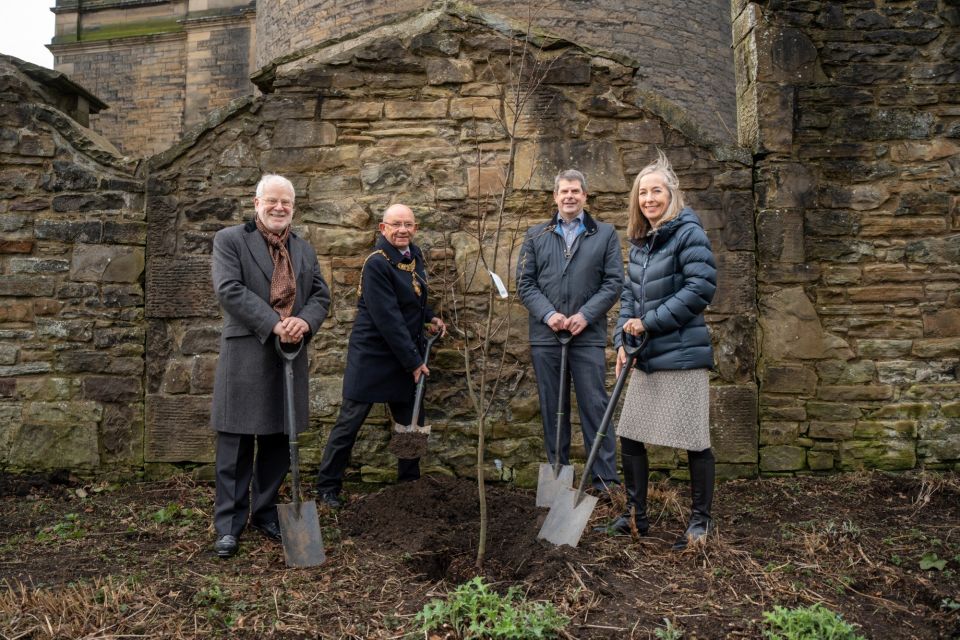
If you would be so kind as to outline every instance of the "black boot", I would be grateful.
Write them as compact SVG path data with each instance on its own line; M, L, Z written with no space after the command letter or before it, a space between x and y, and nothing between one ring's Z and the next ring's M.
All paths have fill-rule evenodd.
M634 521L639 536L648 535L649 527L646 511L646 505L648 485L648 458L645 450L641 455L630 455L625 453L621 455L624 477L624 485L628 495L627 511L611 523L607 528L611 533L619 535L631 535L631 506L635 509Z
M692 504L690 521L684 535L675 542L672 548L676 550L683 550L692 542L703 540L712 529L711 513L715 478L715 459L710 448L697 452L688 451L688 459L690 475Z

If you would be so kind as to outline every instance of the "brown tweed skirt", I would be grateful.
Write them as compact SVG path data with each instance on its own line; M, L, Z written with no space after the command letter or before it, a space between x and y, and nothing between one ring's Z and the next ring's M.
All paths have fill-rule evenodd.
M631 374L625 394L624 402L617 428L617 435L647 444L671 447L688 450L700 451L710 447L709 414L709 374L707 369L658 371L650 374L634 369Z

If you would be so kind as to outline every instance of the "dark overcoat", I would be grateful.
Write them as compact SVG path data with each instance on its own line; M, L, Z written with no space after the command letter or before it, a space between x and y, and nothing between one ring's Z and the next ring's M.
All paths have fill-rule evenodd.
M635 366L648 373L664 370L686 370L714 367L710 335L703 314L716 292L716 266L709 240L696 214L689 208L684 208L677 217L663 224L649 237L634 242L630 250L627 277L622 292L615 344L619 348L621 328L629 318L640 318L648 335L648 341L638 355Z
M224 229L215 234L213 245L212 279L215 291L223 311L223 319L211 414L211 428L222 432L262 435L283 432L285 428L282 361L275 351L275 337L271 330L281 318L269 303L271 280L274 268L265 239L252 222ZM287 243L296 280L296 295L292 314L306 321L310 329L299 356L294 361L295 422L299 433L308 427L309 387L307 345L326 317L330 301L329 289L322 276L315 251L309 243L291 232Z
M424 327L435 315L427 303L428 289L422 253L416 245L410 244L411 258L406 260L399 251L381 236L376 243L376 251L370 254L363 265L357 316L350 336L343 387L343 396L354 401L371 403L412 401L415 389L412 373L422 364L426 345Z
M536 346L558 346L556 335L543 319L557 311L567 316L582 313L589 325L571 342L571 348L582 346L605 346L607 342L607 313L616 302L623 286L623 259L618 236L613 225L596 220L584 210L583 219L584 232L580 234L568 253L558 221L559 211L549 221L533 226L527 231L517 264L517 289L520 300L529 312L529 344Z

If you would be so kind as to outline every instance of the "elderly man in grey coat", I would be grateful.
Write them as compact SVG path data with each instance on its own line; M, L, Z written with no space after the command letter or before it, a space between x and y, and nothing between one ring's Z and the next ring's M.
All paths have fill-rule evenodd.
M581 172L567 169L556 176L553 196L558 209L550 219L527 230L516 269L518 294L529 313L529 340L538 389L547 458L553 464L558 455L561 464L569 464L570 432L570 379L576 392L585 446L590 449L599 429L608 400L605 384L605 346L607 342L607 313L617 301L623 286L623 260L618 237L614 226L596 220L584 209L587 199L587 180ZM616 442L612 429L604 437L592 469L594 488L604 495L611 484L620 484L616 466ZM569 348L569 366L565 380L560 380L561 348L556 333L568 330L573 336ZM556 420L561 384L565 395L560 450L556 451Z
M290 466L288 437L284 430L283 364L275 349L275 340L288 344L307 342L319 329L329 308L330 296L312 245L292 232L295 195L293 185L285 177L267 174L258 182L254 204L256 215L252 221L218 231L213 240L212 282L224 314L210 423L217 433L214 523L217 537L214 547L219 557L232 557L238 550L239 538L250 519L250 525L272 540L281 540L276 506L277 494ZM295 422L298 433L308 426L308 372L307 349L303 349L293 363L294 372Z

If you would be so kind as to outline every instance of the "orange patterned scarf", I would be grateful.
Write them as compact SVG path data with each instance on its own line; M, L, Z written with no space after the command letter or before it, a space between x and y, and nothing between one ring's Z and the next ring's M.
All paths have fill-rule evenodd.
M287 242L290 232L289 226L279 235L268 230L257 215L255 218L256 226L266 241L274 267L270 290L270 303L273 309L279 313L281 320L289 317L292 313L296 292L296 283L291 260L287 246Z

